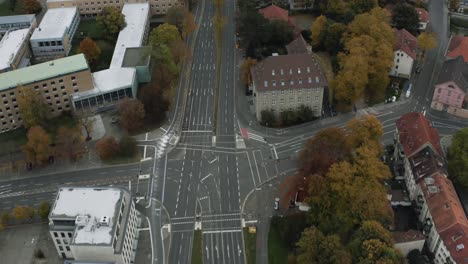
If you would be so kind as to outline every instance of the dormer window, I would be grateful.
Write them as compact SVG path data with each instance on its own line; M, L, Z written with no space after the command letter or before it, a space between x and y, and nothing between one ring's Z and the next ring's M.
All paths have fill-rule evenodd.
M294 85L294 82L291 78L290 83L290 85Z
M302 84L302 79L300 77L298 80L298 84Z
M321 82L320 81L318 76L315 77L316 83L317 83Z
M276 81L273 80L272 82L272 86L276 86Z
M297 74L301 74L301 69L299 67L297 72L299 73Z
M307 73L310 73L310 67L307 67Z
M268 87L268 82L266 81L264 81L264 87Z
M290 75L292 75L292 69L290 69L289 72Z
M275 70L272 70L272 76L275 76Z
M285 81L283 80L281 80L281 86L284 86L285 85Z
M284 75L284 73L283 69L280 69L281 76L282 75Z
M310 77L308 77L308 83L312 83L312 78Z

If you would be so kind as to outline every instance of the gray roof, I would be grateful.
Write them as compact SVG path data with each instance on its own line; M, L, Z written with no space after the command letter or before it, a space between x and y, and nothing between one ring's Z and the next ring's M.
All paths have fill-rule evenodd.
M20 23L27 22L31 23L34 20L35 16L34 14L30 14L26 15L22 15L4 16L0 16L0 24L15 23Z
M460 88L466 92L468 92L468 64L464 62L463 56L459 56L454 59L449 60L444 62L444 63L439 74L437 84L439 84L451 81L455 82Z
M149 55L149 48L147 47L133 47L131 48L127 48L125 51L122 67L128 67L145 66L149 65L150 56Z

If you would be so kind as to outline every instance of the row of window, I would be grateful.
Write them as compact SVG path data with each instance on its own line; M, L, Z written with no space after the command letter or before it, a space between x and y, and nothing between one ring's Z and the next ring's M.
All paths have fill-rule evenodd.
M286 110L293 111L293 109L294 111L293 107L290 107L286 109L283 109L281 106L278 111L281 112L279 113L286 111ZM313 111L316 112L318 111L318 106L314 106L313 109L314 107ZM300 110L301 106L298 106L295 110L299 110ZM272 113L275 113L275 109L270 109Z
M271 102L272 105L275 105L276 104L276 100L274 98ZM302 98L300 96L297 101L299 102L297 103L301 103L302 102ZM307 96L305 101L308 102L310 101L310 96ZM280 101L280 104L284 104L284 100L283 97ZM293 102L293 98L290 98L289 101L290 104L294 103ZM319 101L319 96L315 96L315 101ZM265 105L267 104L267 100L265 99L264 98L263 104Z
M301 94L302 92L302 88L298 88L300 89L289 89L290 96L294 94L294 90L296 90L298 94ZM312 88L304 88L305 92L307 93L311 93L313 91ZM276 91L272 91L271 94L273 97L276 96ZM315 92L320 92L320 89L322 88L317 87L316 89L315 87ZM280 93L282 95L286 94L285 93L285 90L281 90ZM265 97L269 96L268 95L268 92L264 92L263 95Z
M299 74L303 73L302 72L301 68L297 68L297 73ZM307 73L310 73L311 71L310 67L307 67L306 69ZM293 69L290 68L289 70L289 74L292 75L293 73ZM284 75L284 70L282 69L280 69L280 74L283 75ZM272 76L275 76L276 73L274 69L272 71Z
M286 81L284 80L280 80L281 87L286 85ZM302 78L299 78L297 82L299 85L303 84ZM313 82L312 77L308 77L308 83L311 84ZM294 85L295 83L293 79L291 79L290 78L289 85ZM315 82L318 83L320 83L320 80L318 76L315 77ZM273 87L276 87L276 80L273 80L271 83ZM264 87L268 87L269 84L268 81L264 81Z
M42 47L47 46L45 47L52 46L62 46L63 44L63 42L61 41L42 41L37 43L40 45L38 46Z

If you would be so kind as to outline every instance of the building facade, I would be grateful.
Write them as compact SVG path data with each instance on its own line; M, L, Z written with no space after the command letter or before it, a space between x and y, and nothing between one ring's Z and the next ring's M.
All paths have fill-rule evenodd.
M444 62L444 63L440 72L438 80L435 86L434 92L431 104L431 108L464 118L468 118L468 64L464 62L463 56L458 56L457 58Z
M409 79L411 76L412 71L414 62L416 60L417 48L417 39L410 33L404 29L399 30L395 29L395 35L396 43L394 47L394 62L391 70L389 75L402 78Z
M49 222L50 234L59 255L63 258L86 262L109 262L119 264L127 264L134 263L138 237L138 227L140 220L133 201L129 191L121 188L110 188L64 187L58 190L56 199L49 215Z
M328 84L324 74L317 60L310 54L292 54L288 55L274 55L267 58L251 68L252 82L251 87L255 98L256 118L261 121L261 112L264 110L271 110L277 117L281 112L290 110L294 111L298 110L301 106L308 106L313 112L314 116L321 116L324 91Z
M47 8L72 7L77 7L80 15L83 17L96 17L105 7L112 6L122 9L124 4L131 3L149 3L151 15L165 14L169 8L174 7L186 7L186 0L119 0L47 0Z
M315 0L289 0L289 9L292 10L303 10L312 9L314 5Z
M20 29L33 28L33 29L37 27L37 22L34 14L29 14L31 15L24 15L4 16L0 16L0 39L5 35L7 31Z
M425 31L429 22L429 14L427 10L423 8L415 8L416 12L418 13L419 21L419 25L418 29L421 31Z
M73 38L80 21L80 17L76 7L70 7L68 8L61 8L49 9L44 16L38 28L35 29L30 41L33 54L36 59L40 61L44 61L63 57L67 56L71 48L71 42Z
M25 29L20 29L8 31L5 35L0 41L0 73L13 70L20 68L26 67L30 65L31 52L29 46L29 40L31 32L31 28L27 28Z
M2 101L0 101L0 128L2 132L18 128L22 125L22 121L17 100L17 95L22 91L38 93L50 107L51 116L55 116L66 110L72 110L72 95L81 91L89 90L94 88L93 79L86 60L83 54L76 55L11 71L0 74L0 96Z

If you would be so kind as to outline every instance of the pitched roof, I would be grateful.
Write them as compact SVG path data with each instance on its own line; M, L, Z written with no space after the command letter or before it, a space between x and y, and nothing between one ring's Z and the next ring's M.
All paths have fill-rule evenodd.
M468 92L468 64L464 60L462 56L459 56L454 59L448 60L443 63L437 82L437 84L440 84L448 82L453 82L461 89L466 92Z
M299 34L299 36L291 42L290 43L286 45L287 53L290 54L302 54L309 53L309 48L311 52L311 49L302 36L302 34Z
M420 185L427 203L436 229L443 241L450 254L456 263L468 263L468 222L463 208L452 183L448 178L440 174L433 177L424 179Z
M452 36L449 43L446 53L446 57L453 58L455 58L459 56L463 56L464 61L468 63L468 37L462 36L463 35L460 35L456 36Z
M260 91L279 90L285 89L285 87L295 89L309 87L323 87L328 85L325 75L320 66L318 61L310 54L290 54L288 55L270 56L265 59L251 68L252 77L255 84L256 89Z
M259 9L259 13L263 15L266 19L272 20L273 19L282 20L286 22L290 21L289 20L288 11L277 6L273 4L269 6L261 9Z
M392 232L392 234L395 244L409 242L424 240L427 238L420 232L421 231L411 229L409 230L404 232L402 231L398 231Z
M394 51L401 50L403 51L409 56L415 60L416 58L417 49L418 45L417 38L411 34L411 33L404 29L398 30L399 29L394 29L395 36L396 42L394 47Z
M421 150L426 146L431 145L438 155L442 155L441 148L439 142L439 134L437 130L431 126L429 120L424 117L422 113L418 112L412 112L401 116L396 122L396 126L399 132L399 141L403 146L404 151L406 156L410 157L417 153Z
M423 8L415 8L417 13L418 13L420 22L423 22L428 23L429 21L429 15L427 11Z

